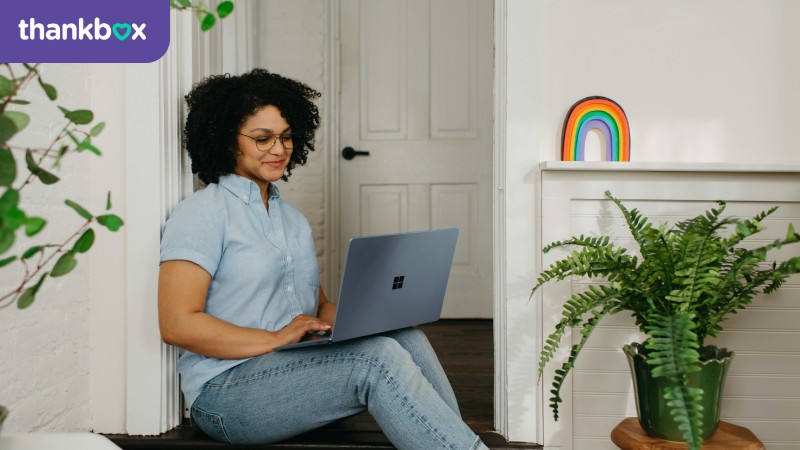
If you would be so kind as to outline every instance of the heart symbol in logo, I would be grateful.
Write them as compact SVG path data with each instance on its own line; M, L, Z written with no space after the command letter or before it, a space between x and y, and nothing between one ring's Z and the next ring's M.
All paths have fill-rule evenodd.
M113 34L115 35L118 40L123 41L128 38L131 32L131 25L127 23L115 23L112 27ZM124 30L124 32L120 32L120 30Z

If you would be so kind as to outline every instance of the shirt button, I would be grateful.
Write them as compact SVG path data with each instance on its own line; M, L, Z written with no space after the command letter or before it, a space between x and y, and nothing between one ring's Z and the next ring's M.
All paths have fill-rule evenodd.
M290 286L286 289L290 292L294 291L293 290L293 287L291 286Z
M242 199L246 201L247 199L247 195L243 194L242 197Z
M288 262L286 263L291 263L292 259L292 257L291 256L287 256L286 261Z

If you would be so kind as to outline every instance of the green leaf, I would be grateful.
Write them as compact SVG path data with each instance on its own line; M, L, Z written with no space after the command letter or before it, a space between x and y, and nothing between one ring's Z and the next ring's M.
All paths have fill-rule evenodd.
M97 217L98 223L108 228L110 231L115 232L119 230L124 223L121 218L113 214L108 214L106 215L102 215Z
M92 246L94 242L95 238L95 232L90 228L86 230L76 242L73 247L73 250L79 253L84 253L88 251Z
M19 202L19 194L17 190L12 188L8 188L3 194L0 198L0 215L4 216L8 213L14 209L16 209Z
M0 74L0 97L6 97L10 95L14 90L14 86L13 82L4 76Z
M53 167L58 168L62 167L61 166L61 161L64 155L68 152L69 148L67 145L62 145L58 151L55 160L53 164Z
M60 179L59 177L43 169L40 170L36 175L44 185L51 185L59 181Z
M178 4L184 8L188 8L192 6L191 1L189 0L175 0Z
M15 236L14 231L6 227L2 227L0 230L0 255L10 249L13 245L15 240Z
M32 237L41 231L47 223L45 219L38 217L28 217L25 223L25 233L28 237Z
M19 130L18 130L14 121L4 113L0 115L0 144L4 143L11 139Z
M30 149L29 149L25 151L27 152L25 157L28 170L35 174L40 169L37 163L34 161L32 153Z
M93 218L92 214L87 211L86 209L74 202L70 200L65 200L65 204L73 209L82 217L88 220L90 220Z
M87 149L94 153L98 155L98 156L101 155L101 151L94 146L91 142L91 140L89 136L79 143L79 144L76 151L80 152L85 149Z
M85 125L91 123L94 117L92 111L88 110L77 110L65 113L65 117L74 123L80 125Z
M7 111L3 114L7 117L13 121L18 131L25 129L28 125L30 121L30 116L24 112L16 111Z
M11 102L9 103L23 105L27 105L31 103L31 102L26 100L20 99L13 99L9 101Z
M232 12L234 8L234 4L230 1L224 1L217 6L217 12L221 20L222 19L228 16Z
M24 212L19 209L15 207L10 210L3 215L3 219L6 225L13 230L16 230L26 222L26 217Z
M34 160L32 153L30 149L28 149L25 156L26 162L27 167L31 173L38 177L45 185L50 185L55 183L59 181L59 177L41 168Z
M0 147L0 186L10 187L16 177L17 171L15 159L11 150L5 147Z
M58 260L54 266L51 273L51 277L57 277L65 275L72 271L76 267L77 263L74 250L70 250L62 255Z
M65 116L71 112L71 111L61 106L58 106L58 107L62 112Z
M3 267L9 264L17 259L17 256L13 256L0 260L0 267Z
M57 92L55 88L51 85L42 81L41 78L37 78L40 85L47 96L51 101L57 99Z
M34 292L33 288L27 288L23 293L17 300L17 305L19 309L23 309L27 308L34 302L36 293Z
M99 135L103 130L105 127L105 122L101 122L97 124L89 131L90 135L95 137Z
M21 259L25 260L30 258L41 251L44 247L39 245L37 245L27 249L23 254Z
M107 211L110 210L112 207L111 196L111 192L109 191L108 190L107 197L106 209Z
M74 134L69 131L67 131L67 134L74 143L76 145L80 145L80 142Z
M17 304L19 309L24 309L28 307L32 304L35 299L35 296L43 283L45 279L49 274L47 272L42 275L37 283L33 286L25 290L18 300Z
M216 18L211 14L206 14L201 20L201 30L203 31L207 31L213 27L216 21Z
M794 229L793 224L790 223L788 226L787 233L785 239L786 241L791 242L795 242L798 240L798 236Z

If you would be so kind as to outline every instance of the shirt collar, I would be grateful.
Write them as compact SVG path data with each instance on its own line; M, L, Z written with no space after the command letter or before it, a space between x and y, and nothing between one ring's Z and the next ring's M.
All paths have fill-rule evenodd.
M228 174L219 177L218 184L225 188L245 203L248 204L252 201L256 200L260 200L260 190L257 184L253 181L235 174ZM268 189L268 195L270 199L276 199L280 197L280 192L278 188L274 183L270 183Z

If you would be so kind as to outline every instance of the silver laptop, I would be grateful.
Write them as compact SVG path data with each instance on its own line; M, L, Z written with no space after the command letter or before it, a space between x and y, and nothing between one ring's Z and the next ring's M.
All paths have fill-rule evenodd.
M446 229L352 238L349 243L332 333L326 337L278 347L273 350L284 350L326 344L436 321L440 318L459 230L451 228Z

